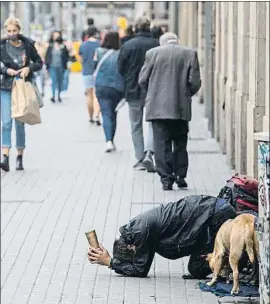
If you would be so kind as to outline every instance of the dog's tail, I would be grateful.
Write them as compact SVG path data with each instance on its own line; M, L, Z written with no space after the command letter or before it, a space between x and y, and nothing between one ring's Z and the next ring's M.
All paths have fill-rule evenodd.
M258 258L259 256L259 246L256 234L254 228L254 221L251 223L247 223L245 228L244 237L246 247L246 251L248 255L249 259L252 264L255 262L255 258Z

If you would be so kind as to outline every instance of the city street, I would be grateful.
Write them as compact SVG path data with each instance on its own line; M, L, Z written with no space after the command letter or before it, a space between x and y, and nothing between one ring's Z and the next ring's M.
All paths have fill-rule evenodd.
M98 267L89 263L87 259L87 240L84 233L92 228L96 229L99 240L110 252L119 227L137 214L161 203L175 201L189 194L207 194L216 195L232 173L226 163L225 156L221 154L217 142L210 137L204 117L204 106L195 98L193 102L193 119L190 126L189 154L190 164L187 180L190 190L162 191L158 175L133 171L132 167L135 161L133 153L127 107L120 110L116 140L117 152L110 154L104 154L104 137L102 128L89 124L81 74L71 75L69 91L62 103L51 104L49 87L47 88L44 107L41 111L43 124L35 126L26 126L27 145L24 162L25 172L15 172L15 150L10 155L11 170L8 174L1 172L1 235L2 239L1 258L2 267L1 274L2 303L9 304L121 304L150 304L154 303L163 304L207 304L218 303L218 298L211 294L201 292L196 288L197 280L184 281L181 277L186 271L187 259L169 261L156 255L148 278L144 279L121 277L105 267ZM233 298L222 298L222 302L232 302Z

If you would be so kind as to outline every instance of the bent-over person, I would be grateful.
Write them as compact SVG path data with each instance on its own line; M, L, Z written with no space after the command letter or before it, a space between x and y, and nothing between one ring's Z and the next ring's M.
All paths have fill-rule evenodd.
M140 214L134 218L127 224L120 228L120 238L115 241L113 247L113 256L111 257L106 249L100 245L100 249L96 249L89 247L88 258L91 263L95 263L107 266L119 274L136 277L146 277L150 269L155 253L157 253L163 257L172 260L188 256L190 256L188 265L188 269L193 278L200 279L204 278L212 272L205 259L200 256L212 252L217 231L226 220L236 218L236 213L233 207L224 200L210 196L198 195L188 196L176 202L161 205Z

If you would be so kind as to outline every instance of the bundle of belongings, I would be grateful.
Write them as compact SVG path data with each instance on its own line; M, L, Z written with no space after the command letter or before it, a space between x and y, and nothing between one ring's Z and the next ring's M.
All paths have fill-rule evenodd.
M259 245L255 229L257 221L258 211L258 180L242 175L236 175L227 181L226 186L221 189L218 197L224 199L234 207L237 212L238 216L234 219L227 220L220 228L216 236L214 246L213 252L202 257L207 260L213 273L212 280L204 282L199 282L198 287L203 291L207 291L219 296L237 295L243 297L259 297L258 285L259 273Z

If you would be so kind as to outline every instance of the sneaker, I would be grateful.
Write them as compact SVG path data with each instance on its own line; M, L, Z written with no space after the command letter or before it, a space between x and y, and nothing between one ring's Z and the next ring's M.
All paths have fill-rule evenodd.
M141 161L139 161L132 167L136 170L141 171L146 170L146 168Z
M95 120L94 122L93 118L90 118L89 121L91 124L94 124Z
M148 153L147 151L144 159L143 162L142 162L144 166L149 173L154 173L156 172L156 168L155 168L153 160L152 153L148 151Z
M112 142L110 141L109 140L106 144L105 152L108 153L112 152L113 150L114 152L114 146Z
M53 96L50 100L54 103L55 103L55 98Z
M180 178L176 180L176 183L178 187L179 188L183 189L188 188L188 185L184 178Z
M101 126L101 124L99 116L98 115L95 119L95 122L97 126Z

